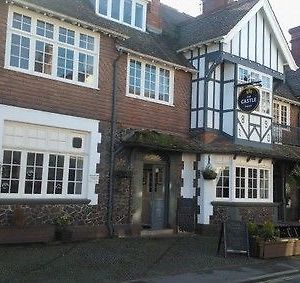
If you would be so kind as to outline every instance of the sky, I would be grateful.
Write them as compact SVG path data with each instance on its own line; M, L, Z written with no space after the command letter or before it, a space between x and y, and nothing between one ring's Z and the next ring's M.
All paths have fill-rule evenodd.
M288 30L293 27L300 26L300 0L269 0L272 6L280 24L283 30L288 41L290 41L290 36ZM161 2L173 7L180 11L190 14L194 16L198 15L200 10L199 5L200 0L161 0Z

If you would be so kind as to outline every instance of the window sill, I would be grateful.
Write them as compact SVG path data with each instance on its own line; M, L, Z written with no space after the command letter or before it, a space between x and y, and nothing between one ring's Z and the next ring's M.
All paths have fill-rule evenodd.
M92 201L88 199L18 199L10 198L12 199L7 198L5 199L1 198L0 201L0 205L44 205L67 204L88 204Z
M244 202L238 201L226 200L217 200L219 201L214 201L210 203L214 206L221 206L240 207L254 207L252 206L259 207L266 207L264 206L272 207L276 207L280 205L280 204L269 201L271 200L260 201L256 200L254 201L250 201L248 200Z
M95 86L90 85L86 85L86 84L69 80L64 79L41 73L33 72L32 72L29 70L18 68L6 65L5 68L5 69L29 75L36 77L42 78L43 79L47 79L64 83L71 85L88 88L92 89L99 90L99 88Z
M172 103L161 101L154 99L146 98L141 96L130 94L125 95L128 97L137 99L148 102L159 104L171 107L175 107L174 103Z

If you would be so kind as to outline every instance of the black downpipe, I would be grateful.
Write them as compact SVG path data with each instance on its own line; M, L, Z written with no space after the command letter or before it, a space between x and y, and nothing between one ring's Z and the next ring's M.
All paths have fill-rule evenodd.
M116 128L116 116L117 94L117 64L119 60L121 57L122 53L121 52L117 55L119 56L114 60L113 65L113 80L112 103L111 125L110 134L110 163L109 176L108 199L108 203L107 224L110 237L113 237L114 233L113 220L112 218L113 214L113 187L114 181L115 159L115 144L116 136L115 138Z

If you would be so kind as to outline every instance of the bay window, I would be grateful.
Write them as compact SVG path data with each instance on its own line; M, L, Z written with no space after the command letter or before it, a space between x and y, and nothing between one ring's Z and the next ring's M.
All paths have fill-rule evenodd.
M96 10L97 14L101 16L130 26L145 31L146 27L146 16L147 2L144 0L96 0Z
M24 16L20 9L15 7L10 9L9 15L8 36L7 40L10 47L7 49L6 60L6 67L14 70L58 80L94 88L98 87L98 47L99 43L96 35L88 31L80 30L76 27L73 27L57 20L47 18L28 11Z
M160 103L169 105L173 105L173 94L174 74L172 70L168 69L152 64L139 60L133 59L129 59L128 64L128 78L127 95L142 99Z

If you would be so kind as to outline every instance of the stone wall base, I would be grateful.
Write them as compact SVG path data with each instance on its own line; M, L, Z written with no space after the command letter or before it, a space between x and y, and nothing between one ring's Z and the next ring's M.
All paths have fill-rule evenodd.
M213 214L210 218L210 224L219 224L226 221L231 220L241 221L247 223L251 222L261 224L267 221L271 221L272 222L277 223L278 219L278 204L274 203L234 203L216 202L212 202L213 208Z

